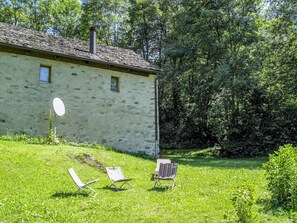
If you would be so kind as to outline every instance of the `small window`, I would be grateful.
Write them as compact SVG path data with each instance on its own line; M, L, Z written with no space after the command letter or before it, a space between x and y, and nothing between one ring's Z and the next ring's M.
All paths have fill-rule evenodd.
M111 77L111 91L118 92L119 92L119 78L117 77Z
M40 69L40 81L46 83L50 83L51 71L51 67L46 66L42 66L41 64Z

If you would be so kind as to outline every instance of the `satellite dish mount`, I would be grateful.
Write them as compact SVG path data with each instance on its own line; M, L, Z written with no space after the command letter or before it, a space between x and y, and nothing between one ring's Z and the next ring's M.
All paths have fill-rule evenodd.
M65 112L65 107L63 101L59 98L57 97L53 99L53 107L55 114L59 117L60 117L64 116ZM57 137L56 128L55 126L54 128L54 139L55 143L59 143L59 141Z

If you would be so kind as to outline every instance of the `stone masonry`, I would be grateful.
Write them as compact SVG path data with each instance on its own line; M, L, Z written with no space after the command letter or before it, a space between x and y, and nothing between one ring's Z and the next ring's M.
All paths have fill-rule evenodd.
M0 133L26 133L33 136L47 136L49 132L49 113L52 109L52 100L56 97L61 98L66 108L66 114L62 117L54 116L53 121L57 129L57 135L69 141L80 142L95 142L129 152L143 152L149 155L155 155L156 138L155 123L155 74L148 77L143 76L63 62L16 54L0 52ZM51 66L51 83L43 83L39 81L39 73L40 65ZM119 92L111 91L111 76L119 78Z

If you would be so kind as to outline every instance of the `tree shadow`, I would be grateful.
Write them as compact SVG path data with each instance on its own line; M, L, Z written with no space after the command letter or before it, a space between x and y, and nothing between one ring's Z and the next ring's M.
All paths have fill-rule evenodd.
M245 158L232 159L228 158L212 157L199 157L183 155L167 155L169 156L165 156L173 161L171 162L176 162L183 165L187 165L197 167L207 167L221 169L248 169L252 170L257 169L262 169L263 162L267 162L267 157Z
M57 192L50 197L52 198L61 198L76 197L80 196L84 197L88 197L90 195L86 193L77 193L73 194L75 193L63 192Z

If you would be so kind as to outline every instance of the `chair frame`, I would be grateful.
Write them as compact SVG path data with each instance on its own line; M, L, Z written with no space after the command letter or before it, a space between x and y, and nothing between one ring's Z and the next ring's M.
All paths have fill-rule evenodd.
M89 185L97 182L98 180L98 179L90 181L86 183L83 183L78 176L73 168L69 168L71 169L68 169L68 171L74 183L78 186L78 190L76 190L73 194L73 195L77 193L77 192L81 190L89 195L91 193L85 190L85 188L86 188L93 192L94 193L94 197L95 197L97 193L96 192L96 191L89 186Z
M162 186L161 183L161 181L172 181L172 183L171 188L173 189L175 185L176 180L175 179L177 174L178 164L176 163L160 163L160 168L158 173L159 174L154 177L155 184L154 182L154 189L155 189L157 185Z
M133 191L134 189L134 188L130 183L131 180L134 180L131 178L126 178L123 173L120 167L106 167L106 170L110 180L111 184L109 187L110 188L114 187L118 192L120 188L121 189L125 189L122 187L127 184L128 185L130 186ZM122 183L121 186L117 186L116 184L118 183Z

